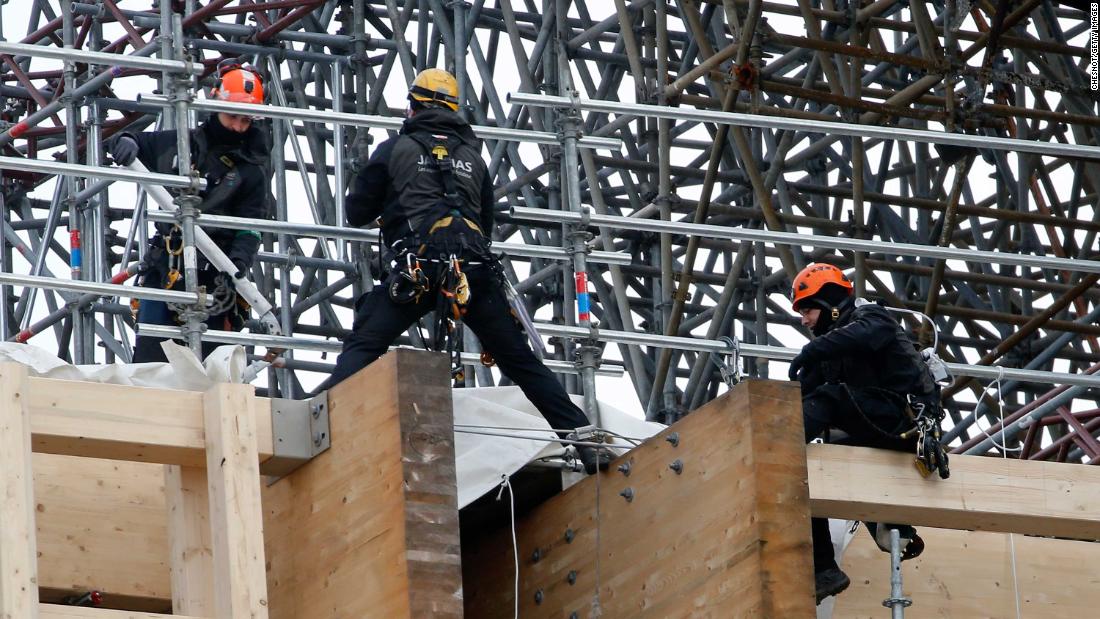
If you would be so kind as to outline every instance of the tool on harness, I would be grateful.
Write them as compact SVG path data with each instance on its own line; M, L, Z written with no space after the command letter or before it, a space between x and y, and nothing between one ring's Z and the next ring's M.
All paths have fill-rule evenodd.
M418 302L423 294L431 288L429 279L422 269L419 259L414 253L405 253L406 263L404 268L394 269L388 278L386 288L390 297L395 303L404 304L412 302Z
M179 244L174 250L171 245L171 239L178 227L177 225L169 234L164 236L164 243L168 261L168 271L166 275L164 287L167 289L172 289L180 278L181 274L178 268L180 257L183 251L183 242L182 237L178 239Z
M494 263L494 269L504 289L505 296L513 316L521 326L532 346L533 351L539 359L545 358L547 352L543 341L537 330L522 298L505 275L498 263Z
M917 438L915 466L922 476L927 478L935 471L943 480L951 476L947 452L943 446L941 426L946 414L941 401L941 386L950 383L952 379L949 369L936 352L938 346L939 328L931 318L922 312L882 305L887 311L915 316L931 325L933 334L933 345L920 350L918 355L925 374L921 383L922 393L905 394L905 411L914 426L899 435L901 439ZM855 299L856 308L872 302L862 299Z
M947 479L950 475L949 463L947 454L941 443L941 431L940 427L945 415L942 407L929 405L910 394L907 403L907 408L915 424L914 428L901 434L901 438L910 438L915 434L917 438L915 466L922 476L927 478L934 472L938 473L941 479Z

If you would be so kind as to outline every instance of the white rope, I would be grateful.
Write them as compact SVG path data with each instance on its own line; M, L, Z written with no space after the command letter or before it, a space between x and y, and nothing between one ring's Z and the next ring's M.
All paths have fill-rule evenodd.
M1015 606L1017 619L1021 619L1020 593L1019 588L1014 538L1014 534L1010 532L1008 536L1010 548L1010 556ZM1004 429L1004 406L1001 385L1004 373L1004 366L998 366L998 376L991 385L996 385L999 411L1002 433ZM983 431L993 444L1001 450L1002 458L1007 460L1007 451L1022 452L1023 445L1016 448L1008 448L1004 445L999 444L983 428Z
M1001 432L1003 433L1005 427L1004 406L1002 390L1002 381L1004 374L1004 366L997 366L998 372L997 378L990 384L989 388L995 388L996 390ZM997 442L986 428L982 428L978 417L975 417L974 423L978 428L992 443L997 448L1007 457L1007 452L1022 452L1023 445L1014 448Z
M1010 554L1016 612L1017 619L1021 618L1020 596L1017 569L1017 564L1014 539L1014 534L1009 532ZM1003 366L998 366L998 376L996 380L998 397L998 403L1002 432L1004 429L1004 407L1001 389L1001 383L1004 371ZM1002 452L1002 458L1007 460L1007 449L1003 446L999 446ZM1022 452L1023 446L1022 444L1017 448L1011 451Z
M513 545L515 568L514 597L514 618L518 619L519 615L519 573L518 546L516 533L514 503L514 493L510 484L510 480L507 475L501 474L502 480L496 499L499 501L505 488L509 491L510 514L511 520L511 533Z

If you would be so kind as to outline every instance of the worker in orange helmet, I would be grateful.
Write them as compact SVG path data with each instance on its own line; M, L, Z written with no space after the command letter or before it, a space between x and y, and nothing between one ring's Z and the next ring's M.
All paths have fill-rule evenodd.
M270 189L270 135L265 127L260 127L251 114L218 112L190 132L192 165L207 182L199 208L205 213L257 219L271 217L273 202ZM231 276L244 276L251 268L260 244L260 236L256 231L210 228L205 230L236 267L237 273L222 274L200 254L198 259L199 282L216 301L205 324L213 330L239 330L248 315L247 306L237 302ZM106 149L116 164L125 166L138 159L152 172L177 174L177 132L172 129L142 133L123 131L105 142ZM150 239L139 286L179 290L184 290L181 231L177 225L157 224L157 233ZM230 61L218 66L216 83L209 95L209 99L236 104L262 104L264 100L263 80L255 69ZM180 324L177 312L163 302L145 300L139 303L137 322L173 326ZM133 351L133 362L166 361L159 338L139 335ZM212 343L203 343L203 357L216 346Z
M847 436L831 442L912 452L915 448L915 437L900 438L913 424L906 411L908 394L930 388L931 380L916 348L906 332L882 305L853 297L853 285L838 267L823 263L811 263L793 279L791 296L793 309L800 314L802 325L810 329L814 337L790 363L789 378L800 382L806 443L822 437L831 429L841 429ZM812 518L812 530L817 603L846 589L851 581L836 563L827 518ZM881 549L889 551L889 528L898 528L904 545L903 560L915 557L923 551L924 543L911 526L866 524Z

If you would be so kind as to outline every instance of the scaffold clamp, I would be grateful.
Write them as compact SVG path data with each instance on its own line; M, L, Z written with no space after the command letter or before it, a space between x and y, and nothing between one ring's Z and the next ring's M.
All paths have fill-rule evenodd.
M730 388L741 381L742 375L740 367L740 356L739 339L730 337L724 336L717 339L729 345L729 352L712 354L711 359L717 367L724 383ZM730 362L728 362L724 356L728 356Z

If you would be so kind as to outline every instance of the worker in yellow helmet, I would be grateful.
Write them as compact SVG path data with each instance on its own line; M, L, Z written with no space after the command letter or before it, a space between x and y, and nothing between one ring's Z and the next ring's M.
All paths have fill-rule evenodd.
M332 376L323 387L333 386L381 356L399 335L434 309L438 316L453 316L471 328L504 374L514 381L560 435L590 424L559 382L534 353L506 297L507 281L490 247L495 201L490 175L481 156L481 142L457 112L460 105L457 80L449 73L439 69L426 69L416 77L408 92L409 109L400 134L380 144L356 179L345 201L349 224L361 227L380 218L388 273L383 284L358 299L352 334L346 339ZM580 445L576 453L588 473L608 468L610 452L590 445ZM452 350L451 343L437 339L434 348ZM448 329L436 328L437 337Z
M439 107L449 109L453 112L457 112L459 107L458 92L458 85L456 80L449 72L439 69L431 68L420 72L416 77L409 91L409 99L412 104L409 109L410 115L421 109L432 107Z

